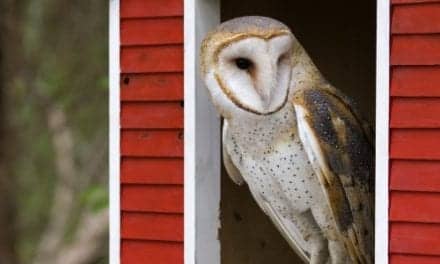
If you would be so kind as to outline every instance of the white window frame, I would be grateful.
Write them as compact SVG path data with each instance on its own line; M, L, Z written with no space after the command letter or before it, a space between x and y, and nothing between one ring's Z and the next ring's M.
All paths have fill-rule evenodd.
M220 200L220 120L209 102L199 75L198 62L199 45L206 32L220 22L220 0L184 0L184 42L185 48L184 63L185 136L184 134L185 150L184 172L185 190L184 195L185 203L184 248L185 264L207 263L220 264L220 243L218 239ZM388 187L389 171L389 86L390 4L390 0L377 0L376 95L376 206L375 263L388 264L388 252L389 234L388 225L389 191ZM109 125L110 129L109 142L110 236L109 258L111 264L119 264L121 255L120 232L120 86L120 25L119 0L110 0L109 35L109 82L110 86L109 101Z
M206 33L220 23L220 0L184 0L184 99L185 103L184 114L184 219L184 264L190 264L203 263L220 264L220 242L218 238L218 230L220 226L219 214L220 206L220 179L221 173L220 140L220 119L208 98L200 76L199 66L199 46Z
M109 260L110 264L119 264L121 256L120 229L121 214L120 209L120 121L120 11L120 0L110 0L109 3L109 197Z
M376 106L375 145L376 149L375 158L375 181L375 263L380 264L389 264L389 166L389 104L390 99L389 95L390 87L390 25L391 21L390 12L390 0L377 0L377 16L376 20L377 24L376 38Z

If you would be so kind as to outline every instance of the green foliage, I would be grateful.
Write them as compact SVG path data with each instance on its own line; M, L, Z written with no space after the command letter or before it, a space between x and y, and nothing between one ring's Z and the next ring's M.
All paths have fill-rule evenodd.
M108 208L108 192L107 188L102 187L104 186L94 185L96 186L91 186L87 188L85 192L84 191L81 197L81 200L84 205L88 207L94 212L98 212L106 208Z

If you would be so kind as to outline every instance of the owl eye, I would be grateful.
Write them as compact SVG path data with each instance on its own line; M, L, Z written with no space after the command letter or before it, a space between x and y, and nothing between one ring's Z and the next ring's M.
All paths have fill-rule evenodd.
M249 69L252 65L252 63L249 59L243 58L237 58L235 61L236 66L240 69L245 70Z
M284 54L283 54L278 58L277 63L278 64L279 64L283 61L288 58L288 54L286 53Z

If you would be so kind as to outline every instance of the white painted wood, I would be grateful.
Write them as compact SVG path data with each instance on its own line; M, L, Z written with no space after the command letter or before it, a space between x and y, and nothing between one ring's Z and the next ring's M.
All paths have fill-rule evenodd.
M214 264L220 264L220 243L218 239L219 220L221 163L220 150L220 120L209 100L204 85L201 80L199 72L199 48L201 41L207 32L218 24L220 20L220 11L219 0L186 0L184 8L184 42L185 48L184 61L184 98L185 102L184 119L185 133L184 137L185 147L184 154L185 190L184 194L185 204L185 223L184 228L185 238L185 264L207 263Z
M377 21L376 74L376 125L375 129L376 133L376 158L375 162L376 170L375 174L376 176L375 231L375 263L388 264L389 225L389 218L388 214L389 208L389 122L389 83L390 53L389 49L390 43L390 0L377 0Z
M119 85L120 75L120 33L119 10L119 0L110 0L109 5L109 92L109 197L109 216L110 220L109 237L109 264L120 264L120 89Z

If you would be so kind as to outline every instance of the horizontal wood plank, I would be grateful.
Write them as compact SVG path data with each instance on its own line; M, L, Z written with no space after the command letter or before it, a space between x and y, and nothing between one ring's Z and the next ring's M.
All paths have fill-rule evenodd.
M121 206L123 211L142 212L176 213L183 213L183 186L179 185L136 185L122 185L121 198Z
M122 18L145 17L153 17L176 16L183 16L183 0L125 0L121 1L120 14Z
M406 66L402 67L392 67L391 84L391 96L421 96L425 97L434 96L440 96L440 67L436 66Z
M427 3L431 3L440 2L440 0L391 0L391 4L395 5L404 4L414 4Z
M179 102L167 102L149 103L129 102L131 103L124 102L121 107L121 124L122 128L183 128L183 108Z
M160 72L181 72L183 69L183 45L166 45L164 46L144 46L122 47L121 52L121 69L122 73L137 73Z
M391 201L390 214L390 221L406 221L411 222L434 223L440 223L440 193L407 192L393 191L390 197Z
M391 65L440 65L440 33L435 35L393 35L391 43Z
M157 240L160 241L172 241L183 242L183 215L179 214L162 214L140 213L122 212L121 233L123 239Z
M139 157L183 157L183 130L122 130L121 135L121 152L122 156Z
M178 17L169 18L127 19L121 21L121 45L125 46L134 45L144 45L167 44L179 44L183 43L183 18Z
M123 158L121 164L121 182L124 183L161 184L183 184L183 159L169 158L165 158L161 159L157 158Z
M432 255L440 255L440 225L438 224L405 223L401 223L393 222L390 227L390 252L393 253L413 254Z
M391 29L392 33L440 33L440 3L431 3L433 4L413 5L403 5L397 6L393 9L392 16L392 24Z
M400 159L410 159L433 160L440 160L440 129L391 129L391 135L390 154L391 158Z
M393 98L391 101L391 107L390 124L392 128L436 128L440 127L440 98Z
M168 242L156 241L144 241L123 239L121 245L121 257L122 263L127 264L143 263L166 264L184 264L183 257L183 243Z
M440 161L422 161L400 160L391 160L390 179L390 187L392 190L413 191L424 191L429 192L440 191Z
M183 73L158 73L154 74L123 74L121 77L121 101L172 101L183 100Z
M436 264L440 263L440 256L435 256L417 255L397 254L392 254L390 257L390 264Z

